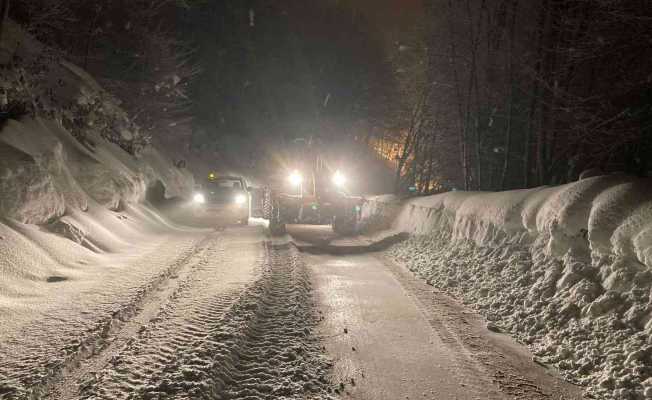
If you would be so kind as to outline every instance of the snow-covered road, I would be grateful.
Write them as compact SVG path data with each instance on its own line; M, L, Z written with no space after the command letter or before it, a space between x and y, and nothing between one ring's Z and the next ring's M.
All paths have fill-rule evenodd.
M303 255L312 273L320 314L324 318L319 328L328 353L334 360L334 381L342 397L365 400L424 399L440 400L457 399L581 399L581 389L564 382L551 371L535 363L527 349L505 335L489 331L479 315L415 277L410 271L384 257L382 253L352 255ZM303 242L318 243L322 242L339 243L344 246L369 245L364 238L334 239L325 228L291 227L289 232Z
M9 314L3 314L2 342L0 346L0 399L309 399L348 398L377 400L405 398L442 399L579 399L579 391L531 361L531 354L505 336L487 331L480 317L412 276L410 272L379 254L336 255L300 253L287 239L268 240L261 226L228 228L218 231L179 231L159 238L137 257L126 258L132 265L104 274L105 282L61 281L57 292L32 300L40 311L29 313L17 323L8 321ZM325 228L298 227L296 237L320 245L324 240L341 245L369 244L359 238L334 240Z
M152 277L126 286L141 286L136 297L114 290L115 281L76 295L81 308L72 307L70 301L61 301L62 311L53 318L37 314L13 335L6 331L0 352L0 399L42 398L59 399L146 399L251 398L261 399L290 398L328 398L331 387L327 378L330 365L312 331L317 324L306 267L290 245L273 246L266 240L261 227L247 227L194 235L194 244L188 246L188 237L178 236L179 243L170 240L140 259L134 270L151 260ZM166 263L161 264L161 257L172 255Z

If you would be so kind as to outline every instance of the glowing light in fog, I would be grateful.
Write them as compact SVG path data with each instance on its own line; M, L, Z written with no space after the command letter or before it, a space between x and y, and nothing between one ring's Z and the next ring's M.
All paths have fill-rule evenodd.
M293 171L291 175L289 176L289 180L291 184L297 186L301 184L303 179L301 175L298 171Z
M205 197L204 195L200 193L196 193L193 198L193 201L196 203L201 204L205 203Z
M341 186L345 184L346 182L346 178L340 171L336 171L332 178L333 183L337 186Z
M245 203L246 203L247 199L245 195L241 194L240 194L235 197L235 203L241 205Z

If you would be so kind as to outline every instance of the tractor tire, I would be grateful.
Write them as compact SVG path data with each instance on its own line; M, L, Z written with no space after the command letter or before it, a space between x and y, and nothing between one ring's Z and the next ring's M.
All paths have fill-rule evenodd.
M276 220L277 219L273 219L269 221L269 226L270 234L273 236L280 236L285 234L286 232L286 224Z
M282 216L278 199L273 198L270 193L268 204L269 212L269 230L272 236L278 236L286 234L286 223L282 220Z
M263 205L262 210L264 219L271 220L272 218L272 212L273 208L272 199L272 194L270 189L267 187L264 191L263 198Z
M352 216L351 217L341 216L336 216L333 222L332 226L333 230L336 234L343 235L351 235L356 232L357 224L356 218Z

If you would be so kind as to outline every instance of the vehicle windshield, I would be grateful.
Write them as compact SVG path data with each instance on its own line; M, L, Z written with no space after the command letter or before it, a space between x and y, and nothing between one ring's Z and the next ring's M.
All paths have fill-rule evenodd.
M242 184L241 180L233 178L222 178L207 182L207 187L213 190L224 191L243 190Z

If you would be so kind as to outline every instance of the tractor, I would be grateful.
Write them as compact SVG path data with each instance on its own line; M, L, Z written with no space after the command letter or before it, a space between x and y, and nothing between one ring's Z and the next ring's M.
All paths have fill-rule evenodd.
M347 194L347 178L341 170L332 167L322 152L324 148L320 139L312 137L308 139L295 139L280 158L282 160L280 168L275 175L271 177L264 193L263 206L264 218L268 219L270 232L274 235L284 234L287 224L331 225L335 233L346 235L354 233L359 219L362 199Z

